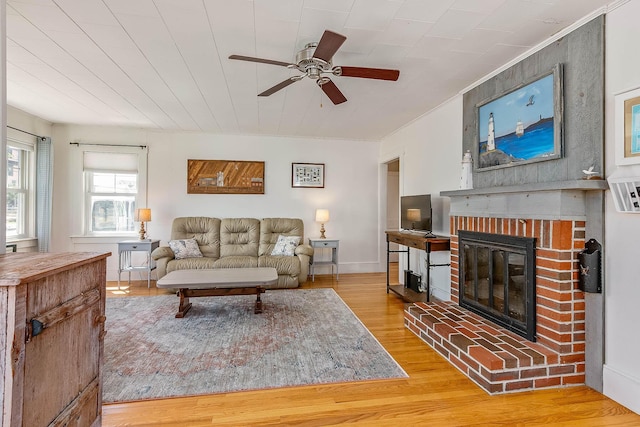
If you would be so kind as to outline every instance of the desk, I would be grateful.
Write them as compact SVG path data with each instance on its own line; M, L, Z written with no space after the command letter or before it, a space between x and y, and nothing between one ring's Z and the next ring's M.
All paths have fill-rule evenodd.
M331 265L331 272L333 276L333 268L335 265L336 271L336 280L339 281L338 256L339 244L339 240L335 239L316 239L308 238L309 243L314 249L314 254L311 260L311 265L310 265L312 277L313 282L315 278L315 267L323 265ZM331 261L315 261L315 249L328 248L332 249L332 254Z
M151 271L156 268L155 263L151 257L151 253L155 249L159 247L160 240L148 240L129 240L118 242L118 289L120 289L120 277L122 271L126 271L129 273L128 278L128 284L130 285L132 271L147 271L148 287L150 286ZM137 266L132 265L132 252L137 252L135 251L146 252L147 254L147 265Z
M430 254L436 251L450 251L450 238L441 236L431 237L424 237L424 233L397 231L399 230L386 230L387 250L387 264L386 268L387 292L391 291L403 298L406 302L425 301L429 300L430 267L448 266L451 264L432 264ZM426 251L426 284L427 288L424 294L418 293L411 290L402 285L389 285L389 258L390 253L399 252L407 254L407 260L406 269L410 270L410 248L414 248ZM404 250L390 250L390 243L396 243L407 248Z

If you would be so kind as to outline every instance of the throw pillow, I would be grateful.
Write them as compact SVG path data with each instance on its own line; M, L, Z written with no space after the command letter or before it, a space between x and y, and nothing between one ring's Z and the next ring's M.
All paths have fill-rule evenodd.
M180 259L198 257L203 257L203 256L195 239L185 239L183 240L172 240L168 242L171 249L174 253L175 259Z
M292 256L294 255L295 248L299 245L301 237L297 236L289 236L279 235L275 246L271 254L271 255Z

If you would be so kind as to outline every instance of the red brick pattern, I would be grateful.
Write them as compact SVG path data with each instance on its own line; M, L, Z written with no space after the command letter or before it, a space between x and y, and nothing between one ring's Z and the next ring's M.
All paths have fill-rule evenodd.
M434 349L488 393L493 394L563 386L584 383L584 357L571 360L563 360L557 352L541 344L531 342L472 313L451 302L432 302L410 304L404 312L405 326Z
M577 254L585 245L585 222L568 220L518 219L472 217L450 217L451 243L451 303L420 303L410 306L405 313L405 325L490 394L580 384L584 384L585 332L585 313L584 294L578 288ZM459 307L458 254L458 230L482 232L536 238L536 342L532 343Z

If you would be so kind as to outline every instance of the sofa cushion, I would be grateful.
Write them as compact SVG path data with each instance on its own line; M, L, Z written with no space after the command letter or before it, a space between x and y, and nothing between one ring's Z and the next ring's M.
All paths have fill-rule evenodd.
M254 267L258 267L258 258L251 256L235 255L237 256L229 256L223 257L214 262L213 268L235 268Z
M213 268L216 260L212 258L202 257L198 258L188 258L177 260L172 260L168 261L166 268L166 273L177 270L198 269L209 269Z
M292 218L265 218L260 221L260 239L259 256L268 255L272 253L275 246L280 235L287 236L299 236L301 244L304 240L303 232L304 226L302 219Z
M202 257L203 255L201 252L195 239L181 239L179 240L172 240L168 242L169 246L173 252L175 259L180 259Z
M301 267L300 262L297 257L283 256L275 256L265 255L258 258L258 267L271 267L275 268L279 275L288 275L297 277L301 272Z
M208 257L216 259L220 257L220 224L221 220L217 218L203 217L180 217L174 219L172 224L171 237L172 240L186 239L195 239L204 257Z
M226 218L221 220L220 227L220 258L232 256L250 256L257 257L260 234L260 220L252 218Z
M278 239L271 254L273 256L294 256L296 247L299 245L301 237L297 236L287 236L279 235Z

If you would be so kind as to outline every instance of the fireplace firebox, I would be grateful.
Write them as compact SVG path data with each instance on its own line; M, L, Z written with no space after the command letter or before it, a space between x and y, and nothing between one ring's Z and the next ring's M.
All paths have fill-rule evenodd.
M536 341L535 248L536 238L466 231L459 230L460 279L460 292L459 305L531 341Z

